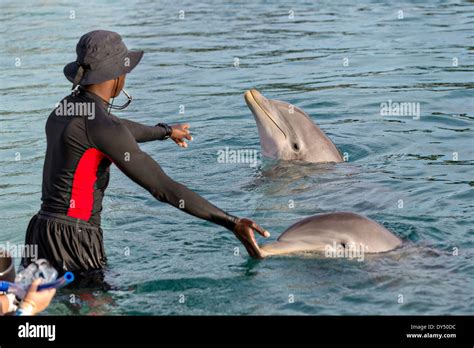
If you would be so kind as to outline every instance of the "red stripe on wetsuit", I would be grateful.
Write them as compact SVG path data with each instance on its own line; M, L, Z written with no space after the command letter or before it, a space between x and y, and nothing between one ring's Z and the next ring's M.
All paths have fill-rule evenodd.
M90 148L83 153L76 169L73 180L70 204L67 215L76 218L87 221L90 219L92 213L94 202L94 186L97 179L97 171L100 163L105 156L102 152L94 148Z

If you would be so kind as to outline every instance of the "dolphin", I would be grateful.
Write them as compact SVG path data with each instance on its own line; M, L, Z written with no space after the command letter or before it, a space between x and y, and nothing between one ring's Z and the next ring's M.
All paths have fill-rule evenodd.
M244 98L248 106L252 112L256 121L263 155L272 158L287 160L298 160L306 162L342 162L343 158L334 144L304 111L284 101L272 100L266 98L259 92L255 88L245 92Z
M276 242L266 244L261 246L262 254L264 257L274 255L307 252L325 252L330 248L339 248L347 249L353 247L363 251L363 253L377 253L386 252L394 249L402 244L401 239L396 236L384 227L376 222L364 216L350 212L336 212L310 216L299 221L291 226L279 236Z

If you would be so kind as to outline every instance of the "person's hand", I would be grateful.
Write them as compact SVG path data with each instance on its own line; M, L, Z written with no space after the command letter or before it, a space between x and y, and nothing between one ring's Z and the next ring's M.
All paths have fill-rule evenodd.
M5 295L1 294L0 297L0 316L8 312L10 306L8 297Z
M174 124L176 125L171 125L172 131L172 133L170 137L177 145L181 147L185 148L189 145L185 142L185 139L192 141L192 137L189 131L189 124Z
M35 279L32 283L23 301L20 305L20 308L24 309L23 308L31 306L32 316L46 309L49 305L56 292L56 289L48 289L37 291L38 286L42 283L40 279Z
M236 236L241 242L245 247L247 251L251 257L261 259L265 257L266 253L260 249L255 239L254 230L260 234L265 237L269 237L270 233L253 221L249 219L245 218L240 218L237 222L233 231Z

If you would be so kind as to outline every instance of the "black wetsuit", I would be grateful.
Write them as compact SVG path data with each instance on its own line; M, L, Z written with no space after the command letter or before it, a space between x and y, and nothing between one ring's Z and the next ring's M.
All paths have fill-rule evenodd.
M61 109L55 108L46 122L47 150L43 170L42 203L40 212L31 219L27 231L25 245L38 245L38 257L47 259L60 271L85 271L103 268L106 263L100 220L103 196L109 180L109 166L113 163L132 180L150 192L156 199L170 204L190 214L233 230L237 218L219 209L197 194L167 176L156 161L140 149L136 143L164 139L166 130L160 126L147 126L108 114L108 106L100 97L82 89L61 100ZM32 261L26 257L23 261L23 267Z

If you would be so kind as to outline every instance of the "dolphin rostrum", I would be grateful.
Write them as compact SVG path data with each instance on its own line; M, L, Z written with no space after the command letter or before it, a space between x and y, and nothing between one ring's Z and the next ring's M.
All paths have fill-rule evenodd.
M255 89L251 89L245 93L245 101L252 112L256 121L263 155L273 158L285 160L299 160L307 162L342 162L343 160L338 150L334 144L304 111L286 102L267 99Z
M376 222L366 217L350 212L337 212L310 216L301 220L290 227L278 237L277 241L272 243L267 244L260 246L264 256L304 252L326 252L331 248L347 249L357 247L365 253L378 253L393 250L402 244L401 239L396 236L384 227Z

